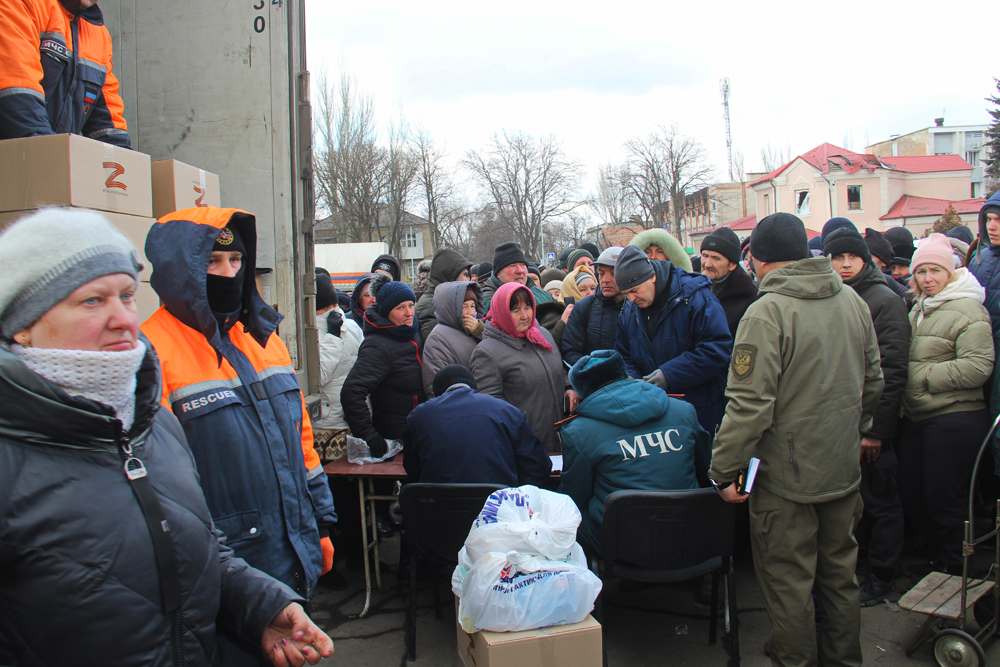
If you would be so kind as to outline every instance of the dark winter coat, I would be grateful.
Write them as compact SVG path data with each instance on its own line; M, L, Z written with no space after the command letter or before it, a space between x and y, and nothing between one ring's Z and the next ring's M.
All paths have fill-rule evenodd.
M522 412L505 401L474 391L463 384L415 408L407 418L407 432L404 448L404 465L409 481L427 483L489 483L516 486L527 484L542 486L548 480L551 468L551 460L544 447L529 427Z
M538 322L539 326L549 331L555 343L556 349L560 348L562 339L565 329L566 322L563 321L562 317L566 307L563 303L554 300L551 302L545 303L539 302L536 307L535 315Z
M561 348L563 359L567 366L571 366L583 356L600 349L614 349L617 322L627 300L620 300L605 298L598 292L581 300L574 308L569 317L562 337Z
M426 342L432 330L438 321L435 315L434 295L436 286L449 282L455 281L464 270L471 268L472 264L456 251L445 247L435 253L431 266L428 286L425 292L418 298L415 308L415 312L421 324L420 329L421 338Z
M468 287L472 286L476 294L477 308L477 320L484 316L482 305L481 289L476 282L447 282L435 288L434 303L437 323L424 343L422 355L422 377L425 393L428 399L434 396L432 387L434 378L438 371L448 365L457 364L470 368L472 354L480 339L466 331L462 314L462 309Z
M369 284L374 274L365 274L356 284L350 296L350 306L349 310L345 315L345 319L352 319L363 331L364 323L364 311L360 308L359 299L364 287Z
M365 339L359 350L358 357L343 386L341 397L345 418L353 435L367 441L380 436L385 439L399 439L403 437L408 413L425 399L421 375L421 361L419 355L419 320L415 317L413 327L394 326L388 319L380 316L373 305L366 311L364 321ZM371 399L371 413L366 402L369 395Z
M562 419L565 391L570 388L566 368L548 330L540 328L541 333L554 348L549 352L523 338L516 338L487 323L485 327L482 342L476 347L471 359L471 368L480 392L508 402L523 411L530 427L549 452L560 452L560 446L554 424Z
M896 437L899 425L900 404L907 379L910 338L910 324L905 304L888 285L893 279L887 278L878 267L870 262L853 280L847 283L864 300L870 311L879 349L884 386L878 406L875 412L870 430L862 435L882 440L884 447Z
M699 488L695 474L707 471L710 455L710 435L699 425L694 408L685 402L671 398L654 385L629 379L605 386L581 401L576 411L579 416L567 421L561 428L564 464L559 491L573 498L582 515L577 538L592 547L599 547L604 504L607 496L618 490L686 490Z
M656 303L666 302L655 325L653 338L649 336L647 322L642 310L630 302L626 304L617 325L615 348L624 358L630 377L641 378L660 368L666 377L670 394L684 394L684 399L697 409L700 425L712 434L721 420L724 410L724 395L732 346L732 339L724 310L718 300L711 293L711 281L704 276L692 274L672 266L669 262L652 262L658 283L670 282L666 292L656 297Z
M757 286L752 279L741 266L737 265L735 269L729 273L728 277L720 283L713 282L712 291L718 299L724 309L731 336L735 337L739 322L748 308L757 298Z
M77 665L173 667L177 665L209 667L216 656L216 628L227 629L259 647L263 631L278 610L299 598L293 591L237 558L214 527L199 482L194 459L176 417L161 407L159 367L150 345L137 377L135 422L125 435L110 406L68 394L32 371L11 353L0 349L0 573L0 664L24 667ZM163 609L157 560L147 521L123 469L122 444L131 444L133 455L142 461L166 521L176 563L173 574L180 589L179 609L167 613Z
M986 296L984 305L990 316L995 353L1000 352L1000 247L991 243L987 228L986 213L981 209L979 216L979 245L975 255L967 267L986 291ZM987 384L990 414L993 419L1000 413L1000 372L995 371ZM984 206L1000 206L1000 192L996 192Z
M907 312L912 306L914 298L914 294L910 289L909 282L911 278L899 279L893 278L891 273L882 272L885 277L885 284L899 297L903 299Z

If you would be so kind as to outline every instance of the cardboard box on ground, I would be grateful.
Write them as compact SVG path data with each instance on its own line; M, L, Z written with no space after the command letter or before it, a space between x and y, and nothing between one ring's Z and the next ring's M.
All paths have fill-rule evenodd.
M466 633L459 622L458 608L459 600L456 596L455 600L458 655L466 667L602 667L602 627L590 614L583 622L518 632L497 632L481 631L471 634Z
M176 160L169 159L151 162L152 188L152 216L157 219L171 212L188 208L207 206L221 207L220 184L218 175Z

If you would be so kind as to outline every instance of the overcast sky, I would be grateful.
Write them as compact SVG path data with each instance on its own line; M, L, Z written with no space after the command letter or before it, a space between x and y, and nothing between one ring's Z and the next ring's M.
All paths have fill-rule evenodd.
M333 81L346 69L373 98L384 121L401 112L411 125L422 125L455 161L471 149L483 147L493 134L504 130L557 136L569 157L581 161L588 172L582 189L591 190L599 164L622 161L622 142L672 123L704 144L721 180L727 180L725 130L719 85L722 77L730 78L730 107L733 147L743 152L747 171L760 170L762 146L791 147L793 157L826 141L843 147L846 134L853 139L852 149L861 153L867 144L932 125L943 114L947 125L988 123L984 97L996 91L993 75L1000 76L1000 38L984 26L996 17L996 3L972 1L926 5L895 1L801 3L797 2L569 2L546 0L476 3L444 1L339 3L311 0L307 5L309 69L316 73L325 68Z

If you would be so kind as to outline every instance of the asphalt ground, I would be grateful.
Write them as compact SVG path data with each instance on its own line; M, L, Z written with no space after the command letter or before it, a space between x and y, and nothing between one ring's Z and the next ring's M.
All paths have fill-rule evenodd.
M335 641L336 655L320 664L378 667L416 665L459 667L453 599L450 590L450 572L441 571L439 588L443 602L441 620L435 619L430 584L422 583L418 587L417 662L407 664L404 627L409 579L398 581L399 533L381 542L380 558L383 563L383 591L374 590L370 612L366 618L356 618L364 604L364 574L359 562L348 568L341 559L336 567L348 582L344 590L334 590L321 583L313 598L313 618ZM721 626L717 646L708 646L709 607L697 602L698 582L661 585L630 592L621 589L621 580L612 579L605 585L603 638L610 667L642 667L646 665L719 666L729 665L729 640ZM934 664L929 643L924 645L909 659L903 651L927 617L900 609L896 606L883 604L862 610L862 642L865 664L903 667ZM771 632L749 554L736 561L737 598L740 649L743 666L756 667L771 665L761 648ZM904 591L918 582L926 563L916 555L917 549L908 543L896 584ZM996 556L991 549L981 548L973 557L973 568L983 573ZM987 665L1000 665L1000 640L986 645ZM970 619L970 628L979 629Z

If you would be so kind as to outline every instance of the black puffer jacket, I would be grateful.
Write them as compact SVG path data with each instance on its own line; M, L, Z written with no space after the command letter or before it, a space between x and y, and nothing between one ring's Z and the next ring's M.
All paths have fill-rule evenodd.
M69 395L32 371L9 351L0 351L0 665L33 666L209 666L216 657L216 623L257 647L267 623L289 602L301 600L290 589L233 556L214 527L201 490L193 458L175 416L160 407L161 392L157 359L147 342L149 351L139 371L135 423L127 436L135 456L143 462L168 526L176 565L173 572L180 591L179 608L167 614L163 609L156 554L145 516L122 468L120 424L109 406Z
M359 349L358 357L342 387L341 398L345 418L353 435L368 441L379 438L388 439L402 439L406 429L406 418L411 410L425 400L421 371L421 361L418 353L421 340L418 332L419 318L415 317L413 327L395 326L372 307L365 312L364 321L365 340ZM372 409L370 414L365 399L370 396Z
M713 282L712 289L713 293L718 298L724 309L731 334L734 338L740 321L748 308L756 300L758 291L757 286L752 279L741 266L737 266L721 284Z
M609 299L594 293L577 303L570 315L563 334L560 346L563 360L570 367L583 356L599 349L614 349L617 321L625 303L624 299L617 301L613 298Z
M472 262L468 261L458 252L449 248L443 248L436 252L432 260L429 281L427 289L419 298L415 307L415 313L420 322L420 335L425 342L438 321L435 316L434 307L434 293L437 286L444 283L455 281L463 271L471 268Z
M894 279L885 276L881 270L870 262L853 280L847 283L864 300L870 311L879 348L884 384L884 388L869 432L863 435L882 440L884 445L896 437L900 420L899 416L900 404L908 375L908 363L911 329L905 304L889 285Z
M898 296L903 299L907 312L912 308L915 294L910 291L909 281L910 277L899 279L893 278L891 274L880 271L884 276L886 285Z

